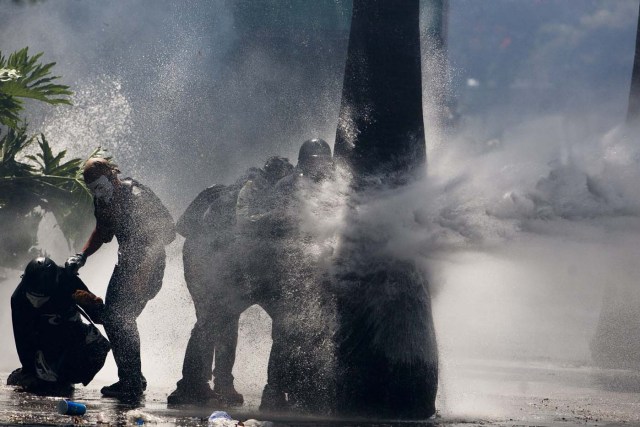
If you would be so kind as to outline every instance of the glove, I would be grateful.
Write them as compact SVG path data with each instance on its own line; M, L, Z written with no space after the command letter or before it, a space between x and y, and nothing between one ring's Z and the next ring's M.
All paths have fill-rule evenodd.
M74 302L84 308L87 307L99 307L104 305L103 300L99 297L98 297L91 293L83 290L77 290L72 294L72 298Z
M103 318L104 304L102 299L89 292L82 290L76 290L72 295L73 301L83 309L87 313L94 323L99 324L103 324Z
M83 253L79 253L75 255L70 257L69 257L65 263L65 268L73 273L77 274L79 269L86 264L86 257Z

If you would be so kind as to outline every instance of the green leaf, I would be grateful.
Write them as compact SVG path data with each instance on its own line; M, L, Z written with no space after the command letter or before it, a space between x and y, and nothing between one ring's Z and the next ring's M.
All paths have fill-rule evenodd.
M0 124L14 128L18 127L18 114L23 108L22 99L33 99L54 105L61 104L71 104L70 97L73 93L68 86L54 83L60 77L51 75L51 71L56 62L44 64L39 63L42 53L37 54L30 57L28 53L28 46L10 55L7 61L0 51L0 68L16 70L20 77L6 81L0 81Z

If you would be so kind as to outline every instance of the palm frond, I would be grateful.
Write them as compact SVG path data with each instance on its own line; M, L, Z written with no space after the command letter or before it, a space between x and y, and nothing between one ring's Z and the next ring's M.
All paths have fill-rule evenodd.
M10 127L18 126L18 114L23 108L22 99L33 99L52 104L72 104L69 97L73 94L68 86L54 83L60 76L51 76L51 71L56 62L44 64L39 63L42 53L29 56L27 47L11 54L7 60L0 51L0 68L15 72L18 77L0 80L0 123Z
M0 177L16 177L29 176L35 174L35 168L29 164L16 160L16 157L36 139L33 137L29 137L26 133L26 125L17 129L9 128L7 133L0 138Z
M83 162L80 158L75 158L63 163L62 160L66 154L66 150L64 150L55 155L54 155L50 146L44 135L40 134L38 142L41 152L34 156L32 155L27 157L39 166L38 173L44 176L48 175L52 176L77 178L80 167Z
M92 222L93 198L82 178L82 165L84 161L76 157L65 162L66 150L55 154L44 135L34 138L27 138L26 129L22 128L20 131L10 130L2 141L0 157L3 161L0 165L0 215L6 206L31 206L30 211L39 206L45 212L52 212L69 245L77 248L88 236ZM40 151L35 155L25 156L30 163L17 162L14 158L34 140L38 141ZM91 155L106 154L104 150L97 148Z
M5 93L0 92L0 124L7 126L11 128L15 128L19 127L19 118L18 113L22 107L19 101L13 97L3 94Z

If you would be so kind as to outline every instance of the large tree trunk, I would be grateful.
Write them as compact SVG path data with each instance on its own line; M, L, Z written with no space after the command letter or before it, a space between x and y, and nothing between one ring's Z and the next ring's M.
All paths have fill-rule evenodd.
M640 12L639 10L638 23L636 35L635 53L632 74L627 114L627 125L634 125L638 124L640 117Z
M613 282L605 290L599 321L591 345L591 354L593 362L599 367L617 369L640 369L640 314L637 309L640 298L640 291L638 287L629 287L624 283L617 283ZM635 53L629 95L628 106L624 136L631 141L636 141L640 123L640 11L639 11L636 35Z
M419 16L419 0L392 1L386 0L354 0L353 11L340 114L334 151L336 157L346 160L351 166L358 177L381 176L393 180L422 168L426 159L422 104L421 62Z
M352 169L355 190L350 206L357 207L349 212L348 223L337 256L337 296L338 328L336 336L337 352L337 412L344 415L364 416L369 418L424 419L434 414L438 377L438 361L430 298L425 277L416 264L409 259L401 259L386 249L386 242L378 238L379 230L373 230L359 218L357 206L379 196L380 187L395 187L407 182L424 169L426 155L422 103L421 62L418 0L354 0L352 22L339 123L336 136L335 155Z

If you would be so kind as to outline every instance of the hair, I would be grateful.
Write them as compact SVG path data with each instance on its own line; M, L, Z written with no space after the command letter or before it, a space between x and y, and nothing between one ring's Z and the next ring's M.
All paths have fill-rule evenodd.
M116 164L112 163L109 159L105 158L98 157L94 157L87 160L84 165L83 170L83 176L86 182L92 182L100 176L110 176L119 174L120 172Z

